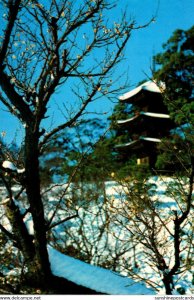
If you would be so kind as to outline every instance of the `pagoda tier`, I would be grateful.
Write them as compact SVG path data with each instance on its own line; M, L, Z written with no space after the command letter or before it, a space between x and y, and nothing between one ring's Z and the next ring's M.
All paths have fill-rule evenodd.
M150 168L154 168L157 156L157 146L161 141L160 139L152 137L148 137L140 136L139 138L130 142L118 145L114 148L119 151L122 156L123 157L127 157L132 156L135 152L137 155L137 164L149 164Z
M142 110L145 111L149 111L147 110L157 113L162 113L167 114L168 112L166 105L163 102L162 92L164 89L164 84L160 89L156 84L156 83L152 81L148 81L131 91L119 97L119 100L123 102L133 104L133 105L138 107Z
M123 129L128 131L130 137L130 141L126 143L118 145L115 148L125 156L130 156L137 153L138 160L137 161L141 163L149 163L150 167L154 168L157 157L158 150L158 145L161 141L161 139L168 136L171 129L175 127L175 126L168 113L168 110L163 100L162 92L164 91L164 84L157 85L154 81L148 81L139 86L133 90L119 97L120 101L131 104L133 105L133 109L135 112L134 116L125 120L120 120L116 123Z
M121 127L128 130L129 133L133 133L148 132L152 135L153 134L157 135L158 137L162 137L166 132L166 135L169 131L169 128L172 128L174 125L173 121L170 119L170 115L169 114L165 114L140 111L142 112L139 112L134 116L128 119L124 120L119 120L118 119L117 124Z
M165 87L163 83L159 85L161 86L160 87L153 81L147 81L131 91L130 91L119 97L119 100L123 101L128 102L128 99L130 104L133 100L133 102L138 101L138 99L142 98L142 96L152 94L160 94L164 91Z
M125 151L131 151L138 150L143 153L145 154L149 154L147 152L153 148L153 145L155 148L155 143L160 143L161 141L161 139L154 137L141 136L136 139L127 143L120 144L115 147L116 148Z

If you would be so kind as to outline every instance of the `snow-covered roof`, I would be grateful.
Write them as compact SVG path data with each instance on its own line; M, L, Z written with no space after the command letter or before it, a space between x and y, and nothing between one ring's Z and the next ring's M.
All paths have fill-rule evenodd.
M161 139L150 137L145 137L141 136L139 139L145 141L157 142L161 142Z
M125 120L119 120L118 119L117 124L121 125L132 121L138 118L140 116L138 115L135 116Z
M170 119L170 115L168 114L157 113L151 112L146 112L142 111L139 113L140 114L133 117L129 118L125 120L118 120L117 123L118 125L122 125L130 122L135 120L136 119L141 115L142 115L154 118L166 119Z
M138 283L127 277L122 276L118 273L100 267L94 266L74 258L68 256L61 253L53 248L49 246L48 249L50 262L51 264L51 269L54 275L62 277L67 279L77 284L91 289L104 294L115 295L152 295L156 293L150 288L147 288L144 283Z
M139 144L141 145L140 141L141 143L141 141L154 142L161 142L161 139L156 138L152 137L148 137L140 136L139 139L126 143L117 145L114 147L119 148L131 147L135 146Z
M114 147L119 148L128 147L136 144L140 141L139 140L135 140L127 143L117 145Z
M169 119L170 117L170 115L168 114L157 113L151 112L143 112L143 111L139 113L142 115L143 115L156 118L165 118Z
M119 100L126 100L136 95L140 92L143 91L147 91L155 93L162 93L162 92L165 88L164 82L159 84L154 81L147 81L136 88L124 94L119 97Z

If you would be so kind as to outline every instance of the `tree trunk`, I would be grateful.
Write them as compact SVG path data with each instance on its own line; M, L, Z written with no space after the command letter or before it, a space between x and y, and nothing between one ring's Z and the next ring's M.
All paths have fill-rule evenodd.
M172 295L172 290L173 292L174 286L172 276L170 276L166 275L168 276L164 276L162 281L163 281L165 288L167 296L168 295Z
M34 256L34 245L32 241L32 239L29 233L28 232L19 209L12 200L11 200L9 204L6 207L6 214L9 220L12 227L13 237L13 241L18 248L22 251L24 259L26 263L31 262Z
M47 246L46 227L44 215L44 209L41 197L40 187L39 164L39 154L38 145L39 137L37 132L34 133L32 128L26 127L25 146L25 159L26 181L26 191L28 200L30 205L30 209L32 216L34 228L34 236L35 256L29 267L29 271L32 276L32 279L39 282L43 284L47 282L51 276L51 272L49 260L48 255Z

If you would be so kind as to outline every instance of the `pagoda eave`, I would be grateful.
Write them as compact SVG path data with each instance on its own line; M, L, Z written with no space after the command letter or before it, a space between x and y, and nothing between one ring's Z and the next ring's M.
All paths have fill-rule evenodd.
M140 112L137 116L136 114L134 117L124 120L118 120L117 123L119 125L124 125L129 124L137 120L138 119L142 118L149 119L149 118L153 120L151 121L157 120L158 120L158 119L162 121L163 120L170 119L170 115L169 114L165 114L150 112L142 112L144 111Z
M135 132L133 133L149 132L152 136L155 132L160 137L165 135L168 134L168 133L170 129L175 127L175 125L173 121L168 114L162 114L150 112L140 112L139 114L134 116L134 117L124 120L119 120L117 121L117 125L130 133Z
M152 81L148 81L144 83L143 84L119 97L119 100L123 102L132 103L142 100L146 97L150 96L157 95L157 98L162 93L165 88L164 85L164 83L160 83L160 87L156 82Z
M149 149L156 145L156 144L161 142L161 139L153 137L146 137L140 136L138 139L130 142L118 145L114 148L126 151L124 150L132 150Z

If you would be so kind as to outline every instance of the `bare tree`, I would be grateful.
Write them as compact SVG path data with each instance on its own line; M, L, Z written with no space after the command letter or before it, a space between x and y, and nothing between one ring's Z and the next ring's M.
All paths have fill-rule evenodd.
M157 291L161 290L163 284L165 288L166 294L172 294L175 288L183 294L186 288L180 284L181 278L188 275L193 264L193 226L192 222L193 218L193 209L192 200L193 188L194 170L192 152L193 143L190 143L183 140L184 147L174 152L174 144L172 149L174 156L174 160L181 162L182 166L182 171L174 174L169 177L160 175L156 176L157 181L150 178L139 180L136 176L120 183L123 188L124 194L120 201L112 200L112 220L117 226L121 226L130 235L123 240L134 241L136 246L138 259L137 262L139 268L125 268L130 276L137 280L144 280ZM182 156L184 152L184 161Z
M123 240L123 227L115 226L114 222L112 222L112 214L109 208L110 200L106 195L104 188L104 183L101 184L101 187L94 182L84 184L84 189L76 184L76 192L72 193L72 189L69 190L70 194L68 200L70 203L71 209L77 210L77 218L71 219L64 223L58 223L59 226L52 231L50 239L52 245L61 251L67 254L91 264L103 267L121 273L123 269L121 262L123 260L123 256L128 254L131 248L135 248L131 241ZM84 204L79 198L87 200ZM112 234L116 229L116 235ZM64 208L60 209L64 212ZM125 240L126 238L126 231L125 233Z
M130 37L131 31L134 27L134 22L128 22L125 13L121 16L121 22L110 22L106 16L114 5L104 0L64 1L45 1L5 0L0 3L3 23L1 31L0 65L0 85L1 89L0 100L10 113L15 116L24 126L23 159L19 161L10 161L11 157L6 157L6 163L1 166L1 178L7 190L7 196L6 201L2 201L11 227L10 231L1 223L1 231L20 249L28 275L32 282L45 286L52 277L47 249L47 232L52 226L52 220L47 219L40 187L39 164L39 158L49 140L62 130L73 125L81 117L89 103L102 96L111 94L115 90L111 86L111 78L114 68L122 59L123 51ZM60 93L55 97L57 104L62 103L64 118L64 122L47 132L43 121L48 118L49 104L56 94L56 91ZM33 222L34 236L30 235L26 227L24 219L27 213L31 214ZM17 201L23 202L22 197L24 191L26 192L25 213L18 209ZM14 193L13 186L17 183L20 187L18 191ZM65 92L72 89L72 94Z

